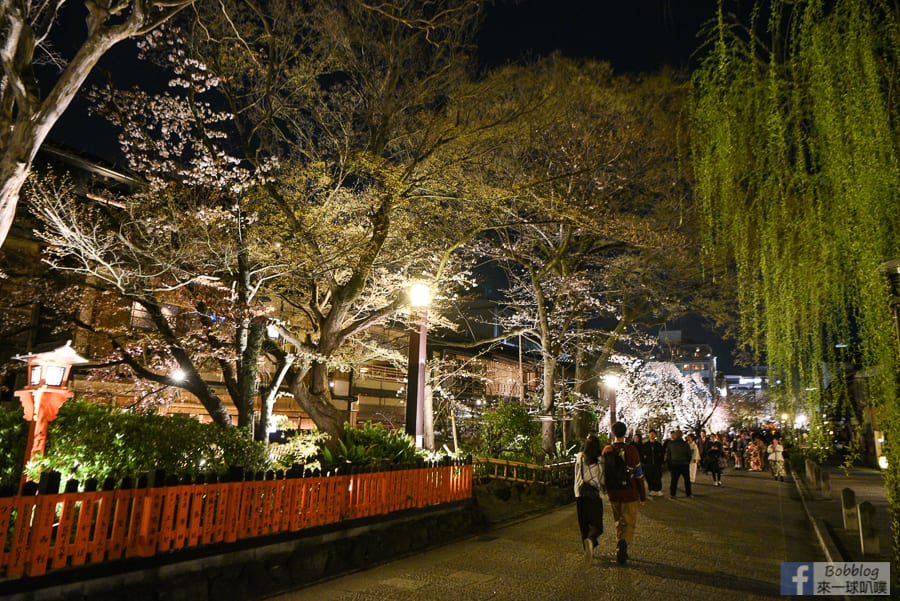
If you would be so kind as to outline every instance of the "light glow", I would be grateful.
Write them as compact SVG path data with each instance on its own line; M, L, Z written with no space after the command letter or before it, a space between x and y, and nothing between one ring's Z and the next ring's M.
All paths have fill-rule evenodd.
M430 305L431 299L431 291L427 284L421 283L416 283L411 285L410 290L410 304L414 307L426 307Z
M603 376L603 380L605 384L609 387L613 389L617 389L620 383L620 379L618 375L610 374Z

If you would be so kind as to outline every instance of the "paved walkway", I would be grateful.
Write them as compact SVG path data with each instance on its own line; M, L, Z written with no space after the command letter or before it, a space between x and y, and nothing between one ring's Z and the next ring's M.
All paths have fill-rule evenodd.
M600 557L588 561L584 558L578 534L574 504L538 517L493 530L489 533L273 598L277 601L460 601L464 600L539 601L709 599L747 600L780 599L780 561L826 561L794 481L778 482L765 473L752 473L728 470L720 488L711 486L706 476L699 475L694 499L653 497L641 508L635 541L626 567L614 562L611 514L606 504L606 532L601 539Z

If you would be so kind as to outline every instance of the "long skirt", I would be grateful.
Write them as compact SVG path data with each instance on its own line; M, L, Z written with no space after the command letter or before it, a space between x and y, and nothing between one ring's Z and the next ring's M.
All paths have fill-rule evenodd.
M590 499L583 497L577 497L576 504L578 522L582 540L590 538L596 547L598 537L603 533L603 504L600 498L594 499Z
M769 461L769 466L773 477L778 478L783 478L785 474L784 461Z

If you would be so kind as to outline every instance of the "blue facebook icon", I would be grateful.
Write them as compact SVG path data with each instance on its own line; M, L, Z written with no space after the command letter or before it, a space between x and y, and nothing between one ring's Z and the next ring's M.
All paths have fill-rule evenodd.
M814 595L813 570L813 562L783 562L781 565L781 572L780 593L784 596L788 595L792 596L799 595Z

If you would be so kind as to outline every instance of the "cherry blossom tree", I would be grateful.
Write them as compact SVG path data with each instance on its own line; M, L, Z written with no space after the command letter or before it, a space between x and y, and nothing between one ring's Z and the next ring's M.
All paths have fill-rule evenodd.
M495 172L514 191L504 221L492 230L476 250L505 269L509 313L503 324L511 331L522 331L542 350L543 386L538 411L545 416L543 442L545 453L555 452L553 414L561 400L573 397L559 379L560 361L575 362L578 385L574 397L586 402L592 397L590 385L615 345L639 340L635 325L659 322L683 309L672 288L673 280L695 280L689 257L695 247L690 236L691 213L687 183L677 172L677 158L672 141L675 128L670 109L678 106L677 84L665 76L645 82L614 77L608 65L600 63L578 63L554 57L527 68L511 68L497 76L496 96L528 113L527 125L503 147L503 160Z
M646 431L652 428L662 432L677 428L693 432L706 428L719 408L719 401L699 378L683 374L670 362L646 361L622 355L614 355L610 360L621 367L624 373L616 390L616 407L617 419L628 424L632 429Z
M278 330L278 344L260 340L269 366L319 428L339 440L345 415L331 401L329 375L377 355L387 360L399 355L379 340L382 326L402 324L406 318L406 291L411 279L429 280L436 292L435 323L442 302L451 302L457 285L466 285L465 271L452 252L483 227L484 209L494 201L479 194L467 173L484 152L477 128L459 118L469 94L477 93L467 78L465 44L478 13L478 2L405 3L385 7L350 1L312 3L304 10L282 4L220 3L214 8L202 6L171 29L158 31L142 45L145 55L166 65L176 74L170 91L161 95L142 90L96 90L97 109L121 127L121 140L134 169L145 176L155 194L206 198L229 225L220 232L208 231L216 223L189 213L196 229L190 262L173 261L151 272L157 277L175 268L194 288L242 290L238 280L240 256L260 281L246 287L277 309L277 316L240 304L246 320ZM229 268L220 260L220 273L211 275L204 262L214 261L220 237L227 238ZM52 245L61 250L70 240L58 239ZM178 294L186 294L190 287L178 284ZM94 255L84 254L83 259L99 264ZM165 242L160 236L146 250Z
M108 50L123 40L144 35L192 4L194 0L105 0L85 2L86 33L74 55L67 59L54 49L52 41L65 1L50 2L2 0L0 4L0 62L3 71L0 77L0 246L4 242L12 225L21 190L29 174L34 157L53 126L65 111L93 68ZM46 94L42 93L35 71L41 65L51 65L59 68L59 74Z

